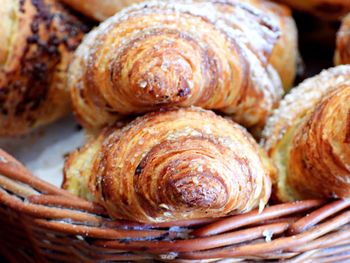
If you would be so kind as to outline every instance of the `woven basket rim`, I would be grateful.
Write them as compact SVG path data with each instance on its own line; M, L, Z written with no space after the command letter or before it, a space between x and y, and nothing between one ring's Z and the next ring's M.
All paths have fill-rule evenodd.
M62 234L79 236L92 239L91 245L98 248L140 252L165 257L186 259L190 260L228 258L289 258L325 248L346 245L350 247L350 229L347 225L350 221L350 200L309 200L268 206L260 213L256 210L240 215L236 215L218 219L207 219L179 221L169 223L145 224L110 219L102 206L86 201L48 183L34 176L16 159L0 149L0 204L4 205L15 211L30 217L35 226Z

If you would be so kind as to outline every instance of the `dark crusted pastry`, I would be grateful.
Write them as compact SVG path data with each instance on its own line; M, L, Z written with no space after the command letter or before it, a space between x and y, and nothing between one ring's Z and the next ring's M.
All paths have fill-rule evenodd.
M37 126L51 122L65 114L69 109L69 95L66 83L66 71L73 52L82 39L83 33L86 28L83 24L70 14L59 4L52 0L2 0L0 6L1 21L0 26L0 136L22 134Z

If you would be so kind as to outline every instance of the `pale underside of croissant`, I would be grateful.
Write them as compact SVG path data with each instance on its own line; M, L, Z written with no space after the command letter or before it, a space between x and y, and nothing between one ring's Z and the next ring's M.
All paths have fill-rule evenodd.
M278 0L279 2L284 3L298 10L310 13L324 20L339 20L343 16L349 12L350 12L350 0Z
M142 222L157 222L214 217L247 211L257 207L263 208L269 198L271 189L270 174L275 171L265 153L242 127L209 111L196 108L181 108L151 113L138 118L122 128L108 127L96 138L79 150L70 155L65 164L65 181L63 187L74 194L97 202L103 205L112 217L116 218Z
M323 72L319 75L305 81L292 91L281 103L280 107L269 120L263 134L266 140L263 144L277 166L278 176L274 181L277 198L283 201L319 197L329 197L350 198L350 66L339 66Z
M69 93L65 83L68 65L74 50L81 41L84 32L87 28L79 21L71 15L59 4L50 0L23 1L17 0L2 0L0 6L1 21L0 26L0 135L13 135L22 134L37 126L53 121L67 112L69 108Z
M350 14L348 14L348 15L344 17L341 27L338 32L337 35L336 45L335 62L336 65L346 64L350 64Z
M271 109L276 106L283 92L277 71L286 76L287 83L293 80L295 73L295 64L297 51L295 26L288 10L274 4L257 1L257 6L239 1L211 1L213 2L189 3L150 2L132 6L107 20L87 36L78 50L69 71L69 80L74 109L78 118L84 126L90 129L99 128L126 115L143 113L167 106L188 106L193 105L221 111L232 116L234 120L248 127L262 127ZM281 28L290 29L290 36L281 36Z

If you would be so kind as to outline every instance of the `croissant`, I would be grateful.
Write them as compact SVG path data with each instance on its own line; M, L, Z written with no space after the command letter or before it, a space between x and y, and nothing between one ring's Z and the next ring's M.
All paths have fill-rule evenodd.
M77 117L84 126L91 130L98 129L126 115L143 113L159 109L160 107L179 106L183 107L193 105L208 109L215 109L232 116L234 120L249 128L262 127L271 109L276 106L283 92L278 72L289 72L287 78L295 75L295 58L285 61L281 60L297 53L295 24L289 15L289 11L271 3L270 12L263 11L253 5L238 1L216 1L210 2L190 3L148 2L133 6L108 19L86 37L78 49L69 70L69 81L74 110ZM286 28L293 28L289 36L279 39L281 23ZM291 69L276 69L285 66ZM270 58L274 54L280 58ZM274 68L270 60L277 64Z
M110 215L115 218L143 222L161 222L185 219L195 219L211 217L219 217L234 213L241 213L257 207L263 208L269 198L271 189L270 174L274 172L274 168L264 152L246 131L238 125L211 112L197 108L181 108L158 111L138 118L122 128L112 126L105 128L97 138L69 156L65 164L65 179L63 187L74 194L99 203L104 206Z
M350 11L350 0L277 0L277 1L288 5L296 9L301 11L310 13L324 20L337 20L343 16Z
M51 0L39 0L35 1L25 0L2 0L0 6L1 21L0 26L0 136L17 135L25 133L33 128L53 121L65 114L69 108L69 92L66 86L66 81L68 64L73 54L74 49L78 46L87 27L68 12L59 4Z
M350 14L348 14L348 15L344 17L341 27L338 32L337 35L336 45L335 62L336 65L346 64L350 64Z
M269 119L263 133L264 139L262 143L277 166L278 176L273 179L274 191L277 198L283 201L310 198L328 197L349 198L350 194L350 65L334 67L323 72L319 75L305 81L284 98L279 107Z

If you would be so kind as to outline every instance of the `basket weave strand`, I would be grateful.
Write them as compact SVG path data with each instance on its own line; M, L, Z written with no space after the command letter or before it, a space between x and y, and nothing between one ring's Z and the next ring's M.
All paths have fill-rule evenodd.
M220 219L207 219L147 225L130 222L113 220L108 217L103 207L76 197L33 176L25 167L4 151L0 150L0 245L0 252L11 262L66 262L129 261L152 262L156 261L177 262L218 262L229 258L230 262L251 261L316 262L350 262L350 200L310 200L276 205L265 208L263 212L254 211L241 215L231 216Z

